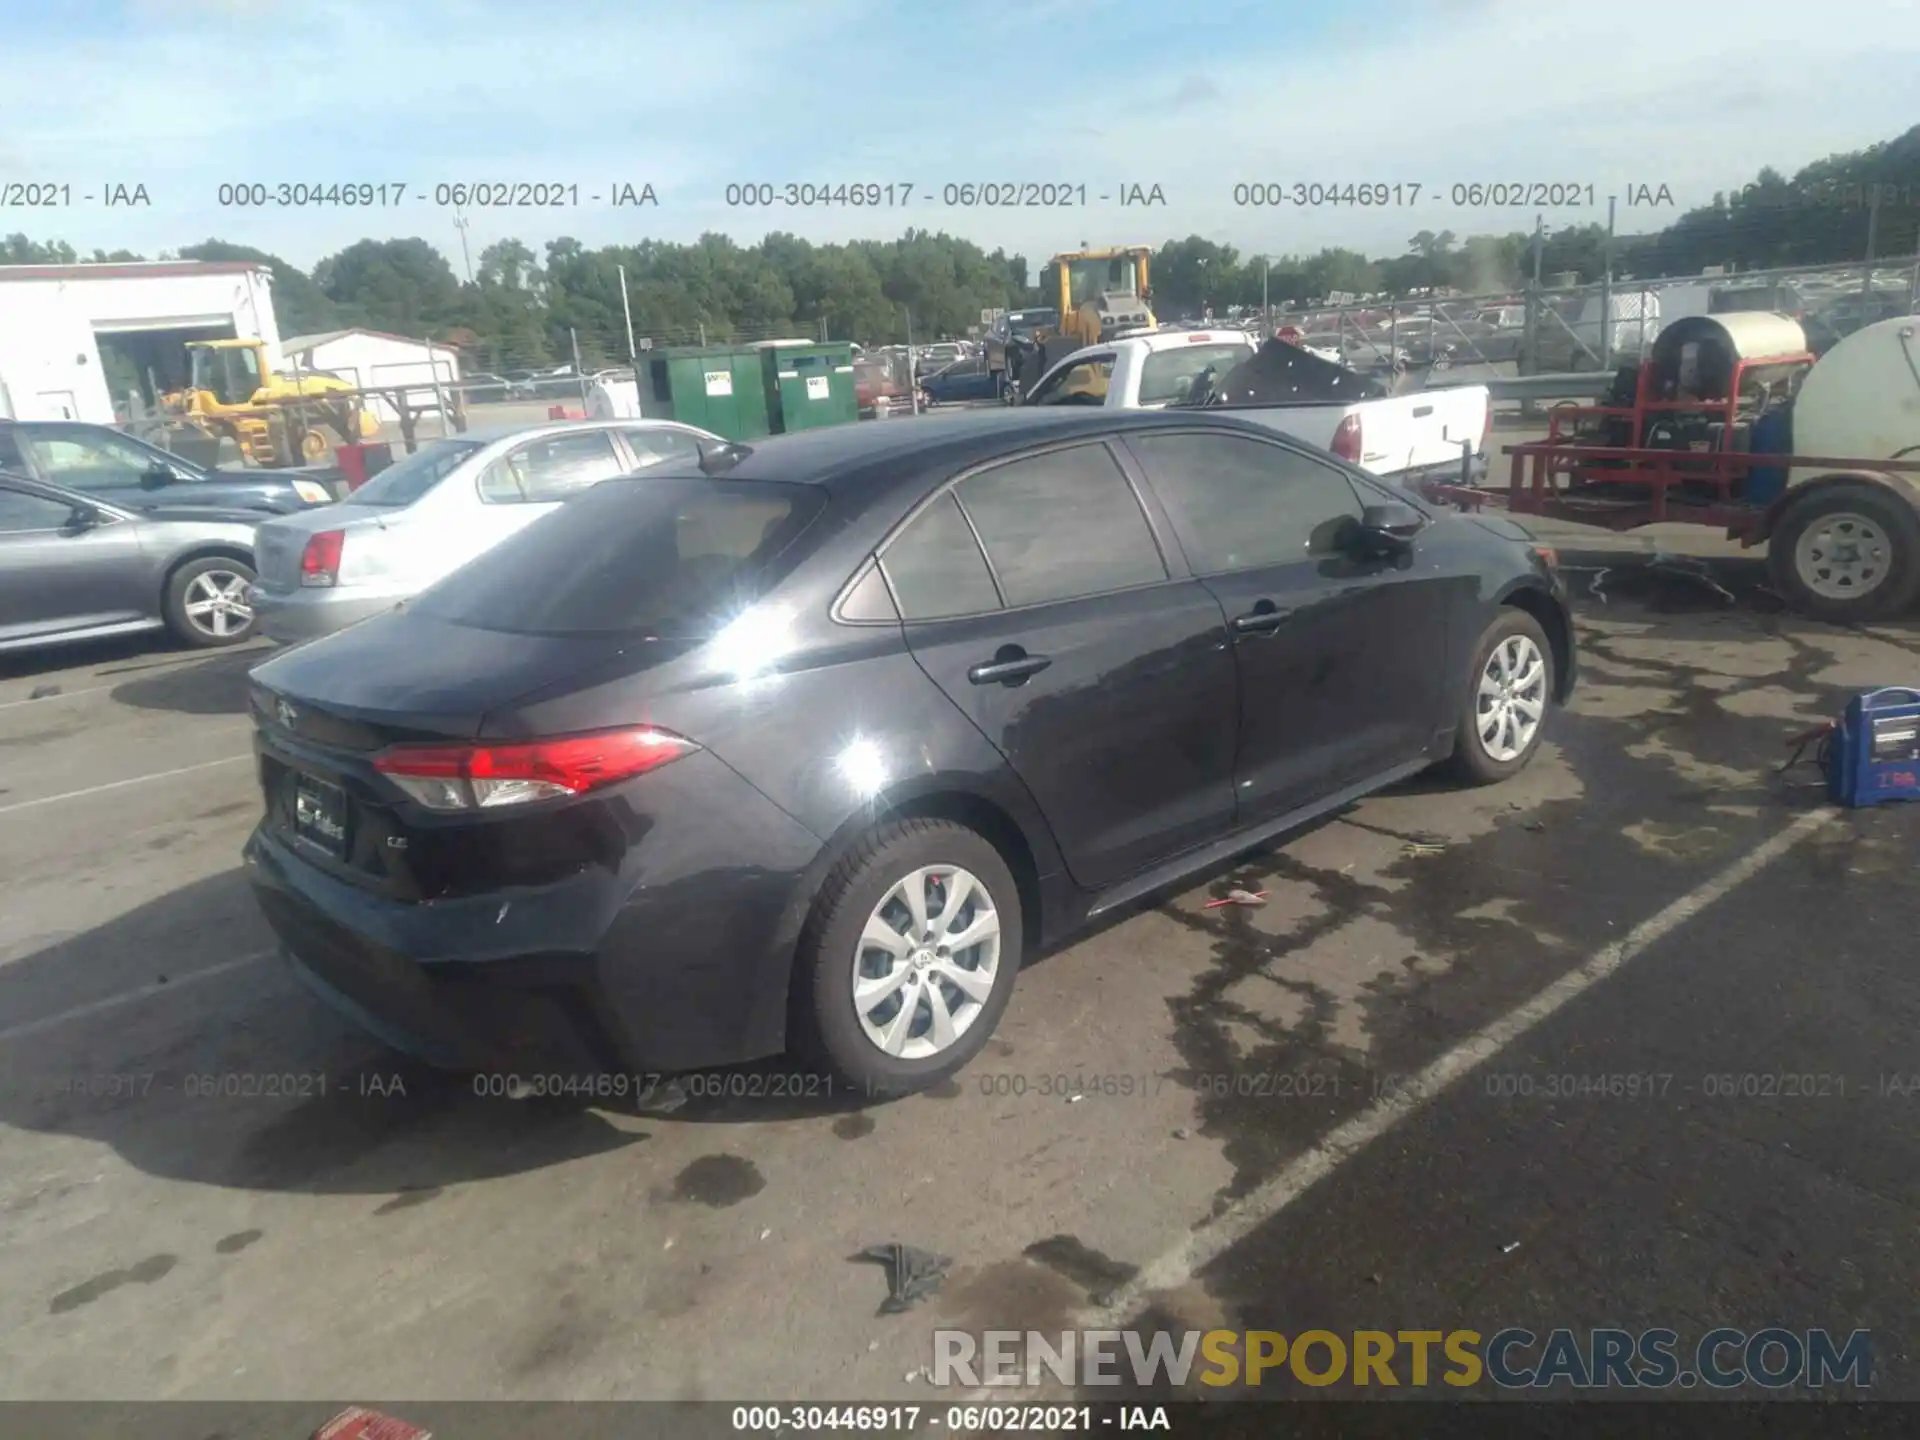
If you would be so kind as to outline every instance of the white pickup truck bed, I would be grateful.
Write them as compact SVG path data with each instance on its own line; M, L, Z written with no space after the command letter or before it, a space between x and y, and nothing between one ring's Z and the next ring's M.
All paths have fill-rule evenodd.
M1474 477L1484 472L1491 399L1486 386L1463 385L1428 389L1382 398L1290 401L1278 404L1212 404L1194 409L1196 414L1223 414L1257 424L1323 448L1371 473L1408 483L1426 477L1458 478L1464 465ZM1060 361L1032 387L1023 404L1077 404L1119 409L1163 408L1182 403L1194 378L1210 368L1218 379L1255 354L1255 346L1241 331L1159 331L1082 349ZM1353 387L1363 389L1369 382L1354 374Z

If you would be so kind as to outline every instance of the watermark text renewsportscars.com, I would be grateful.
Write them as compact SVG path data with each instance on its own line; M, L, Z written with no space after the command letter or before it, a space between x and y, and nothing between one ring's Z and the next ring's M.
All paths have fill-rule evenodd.
M935 1331L929 1378L935 1386L1073 1387L1324 1387L1344 1382L1366 1388L1493 1387L1507 1390L1692 1389L1872 1387L1870 1331L1716 1328L1689 1342L1672 1329L1558 1328L1543 1334L1510 1326L1488 1334L1472 1330L1160 1331Z

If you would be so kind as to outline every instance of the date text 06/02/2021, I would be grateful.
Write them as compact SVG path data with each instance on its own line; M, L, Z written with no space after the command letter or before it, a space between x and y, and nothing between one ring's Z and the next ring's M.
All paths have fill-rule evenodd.
M936 185L907 181L839 181L828 179L821 182L749 181L726 184L721 197L726 207L760 209L813 208L892 209L904 208L1083 208L1095 205L1165 208L1168 203L1164 187L1160 183L1133 181L1090 182L1069 180L1033 181L991 179L950 182Z
M1234 183L1230 201L1239 208L1410 208L1422 206L1464 209L1505 208L1593 208L1617 198L1630 209L1676 208L1677 201L1666 183L1630 182L1617 185L1583 181L1478 180L1438 185L1405 181L1301 181L1265 180Z
M219 184L215 198L219 207L241 209L391 209L413 203L444 209L555 209L594 205L615 208L659 208L657 189L649 182L618 179L587 183L570 180L532 181L470 181L424 184L398 180L340 181L322 178L311 181L238 181Z

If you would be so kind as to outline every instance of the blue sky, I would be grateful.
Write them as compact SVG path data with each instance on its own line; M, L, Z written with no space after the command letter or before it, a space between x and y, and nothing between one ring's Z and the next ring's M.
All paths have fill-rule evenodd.
M1382 3L1100 0L682 0L575 0L559 5L430 0L0 0L0 179L72 184L73 208L0 211L0 231L150 253L213 236L274 251L304 266L362 236L423 236L461 263L453 214L430 203L435 183L541 181L580 186L579 207L470 212L472 253L501 235L605 243L723 231L749 241L774 228L826 240L939 228L1038 257L1081 242L1152 243L1191 233L1274 254L1340 244L1394 254L1417 229L1529 229L1534 212L1455 209L1452 184L1517 180L1593 185L1598 196L1666 184L1684 207L1773 164L1783 169L1892 136L1919 120L1920 28L1881 0L1747 0L1735 7L1615 0L1599 8L1534 0L1386 0ZM1000 180L1086 184L1091 197L1126 184L1162 187L1165 208L963 209L938 204L945 184ZM738 181L913 182L917 203L901 210L729 209L724 187ZM405 181L415 199L389 210L223 210L221 183ZM1257 180L1420 184L1420 204L1372 210L1236 207L1233 185ZM653 184L660 207L621 211L585 198L619 183ZM102 209L78 198L114 182L147 187L151 209ZM1622 230L1652 228L1662 215L1622 212ZM1547 222L1578 223L1596 212L1564 209Z

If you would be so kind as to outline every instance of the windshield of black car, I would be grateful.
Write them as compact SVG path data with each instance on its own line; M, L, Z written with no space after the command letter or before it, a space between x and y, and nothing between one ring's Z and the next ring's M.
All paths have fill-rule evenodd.
M391 508L407 506L421 499L463 461L485 448L485 441L449 439L430 442L380 472L351 495L349 504Z
M700 638L725 623L763 594L773 563L820 512L826 493L815 486L651 474L600 483L424 592L414 604L417 612L479 629L544 636L641 634L662 638Z

